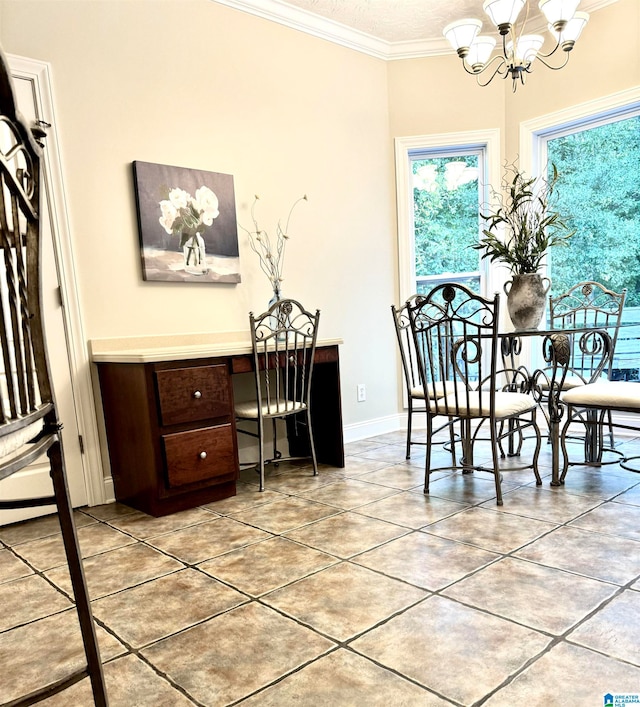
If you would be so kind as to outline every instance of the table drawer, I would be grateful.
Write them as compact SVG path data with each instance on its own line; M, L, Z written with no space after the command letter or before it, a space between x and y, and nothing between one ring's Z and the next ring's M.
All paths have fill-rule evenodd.
M160 408L161 424L165 426L224 416L228 417L232 414L230 399L230 379L226 363L217 365L199 366L157 370L156 377Z
M166 435L162 437L166 459L167 481L170 488L174 488L220 477L220 482L236 479L236 459L232 426L227 424L218 426Z

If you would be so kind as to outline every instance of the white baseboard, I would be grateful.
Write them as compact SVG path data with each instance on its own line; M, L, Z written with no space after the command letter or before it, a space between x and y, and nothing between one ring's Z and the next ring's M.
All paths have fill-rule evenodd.
M345 426L343 431L345 443L357 441L381 434L392 432L402 429L406 429L406 412L393 415L387 416Z
M109 476L104 478L104 503L111 503L116 501L115 494L113 479Z

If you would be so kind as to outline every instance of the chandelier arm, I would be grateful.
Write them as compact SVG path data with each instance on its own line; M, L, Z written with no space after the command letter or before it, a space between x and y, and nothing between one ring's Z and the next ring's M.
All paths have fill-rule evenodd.
M515 27L512 26L507 34L501 34L502 44L502 50L503 56L506 60L508 56L507 47L507 37L510 36L514 47L515 47L516 38L515 33Z
M568 64L569 58L569 52L565 52L565 59L563 63L558 66L554 66L544 60L544 59L550 55L544 55L542 56L538 54L536 58L540 61L543 65L552 70L560 70Z
M463 56L462 61L463 68L468 74L476 76L483 73L493 64L497 61L498 65L496 69L487 83L490 82L497 72L502 75L501 69L503 65L506 66L505 58L497 54L496 54L478 70L469 69ZM488 84L479 84L483 86Z
M561 45L561 43L559 39L558 39L553 49L549 52L545 54L538 52L536 55L537 58L547 58L551 56L556 53L556 52Z
M496 75L500 75L504 78L506 78L508 74L508 69L506 63L502 57L497 56L493 59L500 59L501 61L488 79L484 82L480 82L480 76L493 60L484 65L483 71L475 73L477 82L480 87L484 87L488 85L493 79ZM504 71L502 71L502 67L506 67Z
M474 75L478 72L473 72L475 71L471 70L468 68L464 57L461 57L462 64L464 71L471 75Z

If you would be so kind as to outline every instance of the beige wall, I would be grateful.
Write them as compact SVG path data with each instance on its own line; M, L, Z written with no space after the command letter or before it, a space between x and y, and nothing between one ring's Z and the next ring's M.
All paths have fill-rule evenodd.
M391 422L401 408L398 364L388 306L398 298L393 151L394 137L499 127L503 136L503 158L516 158L519 122L640 84L640 2L625 0L595 12L566 69L556 73L539 66L514 96L507 82L497 80L487 88L479 88L453 55L417 60L384 62L206 0L0 0L0 41L5 51L50 63L83 319L87 338L245 329L249 309L262 310L270 296L269 285L241 233L241 285L215 285L145 283L141 279L131 162L141 160L234 174L238 219L246 225L253 193L260 193L261 223L271 231L301 193L310 197L294 214L285 273L284 292L322 310L322 335L343 337L342 362L344 418L347 425L387 419ZM356 383L367 384L367 403L356 403Z
M465 73L458 58L454 55L420 59L393 61L389 63L389 117L392 138L495 128L502 128L505 120L505 95L502 81L495 82L484 88L477 86L474 78Z
M388 134L387 63L207 0L160 1L156 0L3 0L0 4L0 40L5 52L50 62L54 85L54 97L86 338L246 329L249 310L263 311L272 293L241 231L241 285L166 284L141 280L131 161L138 160L234 174L238 221L249 226L248 210L255 194L260 194L261 225L272 233L279 218L285 218L293 201L305 192L310 200L298 206L291 222L283 291L322 311L321 337L343 337L342 366L345 423L354 423L395 413L395 381L379 374L395 368L395 350L388 307L393 300L395 244L393 196L389 181L393 154ZM367 402L356 404L356 382L367 384Z

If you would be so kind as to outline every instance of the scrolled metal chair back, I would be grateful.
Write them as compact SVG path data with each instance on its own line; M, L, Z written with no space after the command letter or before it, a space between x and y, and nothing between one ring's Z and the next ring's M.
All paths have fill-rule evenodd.
M292 299L284 299L275 303L265 312L257 316L250 312L250 324L257 384L256 390L260 408L266 406L267 413L275 416L303 408L308 404L320 313L318 309L314 314L308 311L297 301Z
M0 118L0 343L2 351L0 382L0 437L5 437L50 414L50 424L55 427L56 422L42 320L40 288L40 162L42 151L32 131L16 108L9 76L3 60L0 78L0 97L4 111Z
M617 293L594 281L585 281L575 285L566 292L556 297L550 297L550 319L552 328L562 329L569 334L570 358L569 366L570 374L579 377L585 382L593 382L601 378L604 372L609 372L613 363L612 359L615 348L627 290ZM587 327L591 327L595 331L570 333L571 327Z
M421 379L429 405L436 415L456 416L470 407L471 392L477 395L479 404L483 405L483 398L493 410L495 402L498 311L499 303L498 295L492 300L486 299L457 283L446 283L438 285L425 296L418 296L408 309Z
M420 296L418 295L412 295L407 301L397 308L393 305L391 306L400 353L405 384L409 397L411 394L411 390L416 388L421 385L416 352L410 322L409 309Z

